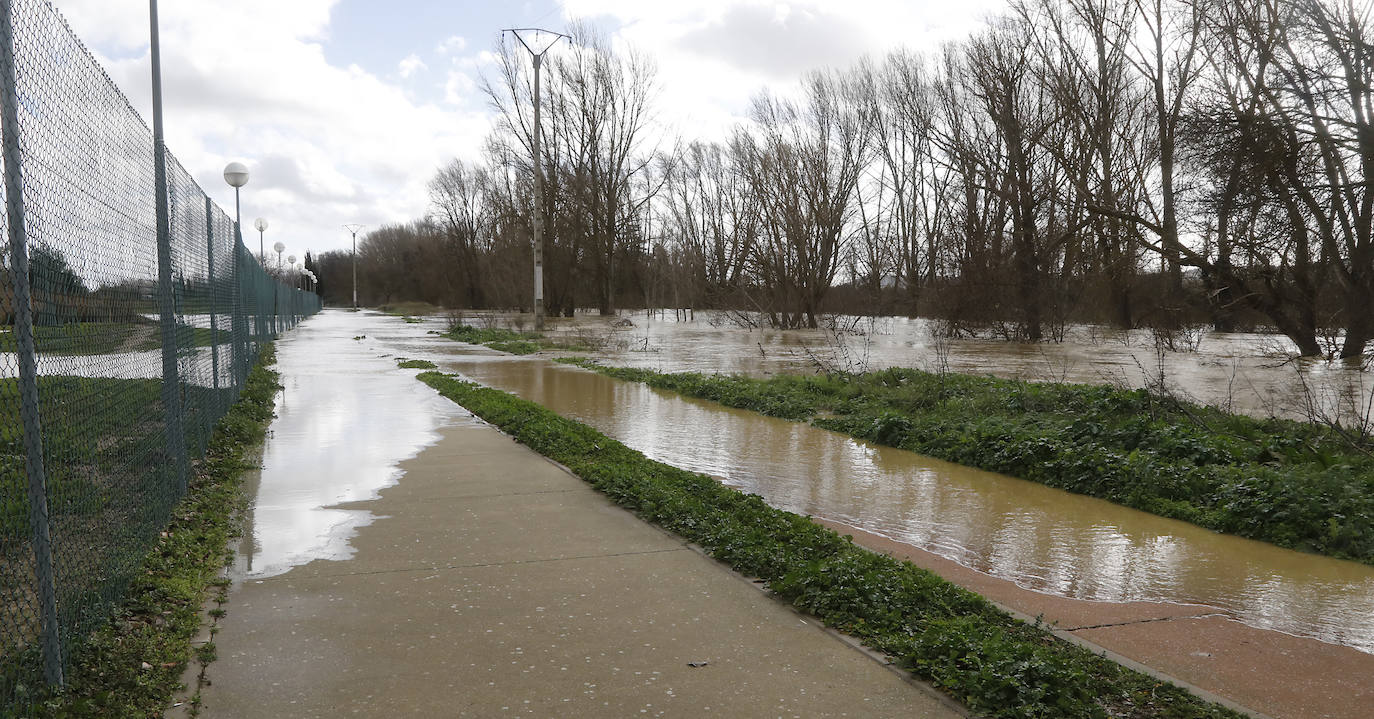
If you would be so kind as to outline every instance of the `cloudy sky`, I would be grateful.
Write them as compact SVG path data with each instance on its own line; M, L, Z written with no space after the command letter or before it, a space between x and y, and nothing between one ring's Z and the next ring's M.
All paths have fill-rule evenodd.
M806 2L761 2L753 0L508 0L164 0L160 4L166 133L170 149L222 207L232 208L232 194L219 175L229 160L247 163L252 177L243 194L244 225L261 216L269 220L266 244L281 241L298 254L348 248L350 239L342 224L356 221L370 226L413 219L426 211L425 184L437 168L455 157L475 159L492 120L479 87L501 28L535 26L561 30L573 18L583 18L607 32L615 43L638 47L657 61L658 113L668 131L687 138L719 135L746 111L750 97L763 87L791 87L803 72L821 65L841 66L900 45L933 49L943 40L964 37L1005 0L813 0ZM52 0L134 104L150 119L147 0Z

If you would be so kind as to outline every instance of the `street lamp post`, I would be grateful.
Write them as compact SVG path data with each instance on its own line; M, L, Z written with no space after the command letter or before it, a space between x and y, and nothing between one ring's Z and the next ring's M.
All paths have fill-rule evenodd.
M249 174L248 170L244 164L239 162L231 162L224 168L223 175L226 183L235 188L235 221L237 226L240 222L240 188L248 183L249 178Z
M268 227L268 221L264 218L259 217L255 221L254 225L260 234L260 247L259 258L261 263L265 264L265 253L263 247L263 234Z
M350 231L353 240L352 259L352 278L353 282L352 297L352 305L354 310L358 309L357 281L357 260L356 237L357 232L362 229L366 225L356 224L347 224L342 227Z
M293 289L289 296L288 303L288 311L290 318L290 326L294 326L296 319L296 296L295 287L297 280L295 276L295 264L297 259L295 255L290 255L287 259L293 279L292 287Z
M281 267L281 255L285 248L285 244L279 241L274 244L274 249L278 256L278 275L275 282L273 282L274 305L273 324L275 333L279 319L278 315L280 314L279 299L280 292L278 287L280 283Z
M224 169L223 176L227 184L235 188L235 223L233 299L232 307L234 314L231 334L236 338L234 347L236 380L242 382L246 376L246 347L247 337L239 334L241 332L246 335L247 329L238 330L244 314L241 292L240 259L238 248L242 246L241 223L240 188L248 183L249 173L245 165L239 162L231 162Z
M532 55L533 69L533 128L532 145L535 203L533 256L534 260L534 297L535 331L544 331L543 283L542 276L543 252L542 177L540 150L540 71L544 54L561 39L570 37L563 34L535 28L508 29ZM525 41L521 33L534 33L533 40L538 47L544 33L548 33L552 39L538 50Z

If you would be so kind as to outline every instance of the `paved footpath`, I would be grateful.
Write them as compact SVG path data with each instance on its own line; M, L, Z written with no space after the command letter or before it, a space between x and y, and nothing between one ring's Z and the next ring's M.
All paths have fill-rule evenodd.
M400 465L405 475L376 500L343 506L380 515L350 541L356 552L348 561L313 561L272 578L248 580L233 587L216 640L219 659L209 666L203 716L210 717L540 717L713 716L740 717L961 717L958 708L760 591L730 570L611 503L580 480L489 426L469 424L442 428L440 441Z

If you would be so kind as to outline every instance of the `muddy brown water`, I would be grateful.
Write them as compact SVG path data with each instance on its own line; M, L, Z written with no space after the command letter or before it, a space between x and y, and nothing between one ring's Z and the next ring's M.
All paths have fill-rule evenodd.
M442 427L473 419L412 378L416 371L396 369L396 357L431 359L443 368L527 398L585 422L660 461L709 474L784 509L830 519L882 535L1043 593L1101 601L1151 600L1204 605L1251 625L1312 637L1374 653L1374 567L1308 555L1232 537L1043 486L866 443L831 432L687 398L540 359L512 357L426 334L441 327L439 320L417 325L370 313L325 312L287 335L278 346L284 387L279 404L235 578L252 582L310 560L347 558L352 532L376 517L343 503L370 497L398 479L398 464L423 449ZM716 330L705 329L696 344L682 332L680 349L646 353L620 352L620 357L644 360L652 355L671 370L673 362L728 365L743 339L707 345Z
M612 319L586 314L551 322L552 335L588 339L605 347L593 355L613 364L673 372L736 373L759 377L782 372L812 372L822 369L857 371L895 367L991 375L1015 379L1107 384L1134 387L1160 384L1179 397L1257 416L1353 420L1369 418L1374 406L1374 372L1361 372L1358 363L1294 359L1294 346L1285 338L1273 334L1197 332L1175 340L1176 351L1157 352L1155 337L1147 330L1123 331L1095 326L1070 326L1063 342L1011 343L992 338L941 339L930 320L889 317L830 319L828 329L784 331L740 326L740 316L701 312L692 320L677 321L672 312L647 316L643 311ZM508 326L517 316L501 315L497 319ZM487 318L473 317L472 324Z
M424 334L436 325L403 325L398 322L376 337L372 350L435 360L445 370L518 395L589 424L658 461L716 476L728 485L757 494L781 509L834 520L903 542L1036 591L1093 601L1159 601L1202 605L1253 626L1306 636L1374 653L1374 567L1301 553L1226 535L1045 486L868 443L839 434L609 378L542 359L510 357ZM718 347L689 342L668 365L737 372L745 365Z

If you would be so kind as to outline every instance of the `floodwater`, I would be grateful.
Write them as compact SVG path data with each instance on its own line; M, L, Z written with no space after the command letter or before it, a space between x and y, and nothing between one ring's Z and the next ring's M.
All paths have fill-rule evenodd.
M534 358L515 358L424 334L438 325L396 325L386 331L383 344L397 354L437 361L443 369L516 394L587 423L659 461L715 476L731 486L760 495L775 507L832 520L892 538L1035 591L1096 601L1156 601L1203 605L1250 625L1314 638L1374 653L1374 567L1305 554L1227 535L1036 484L867 443L832 432L688 398ZM659 354L659 362L671 368L740 369L725 351L677 338L686 359Z
M474 419L413 378L415 371L396 369L397 357L430 359L446 370L517 394L592 425L657 460L710 475L786 510L834 520L912 545L1031 589L1055 595L1102 601L1159 601L1203 605L1250 624L1374 652L1374 567L1305 554L1216 533L1097 500L868 443L812 427L682 397L537 358L518 358L436 337L441 321L412 324L377 314L328 311L304 323L279 343L279 365L285 385L267 446L252 517L236 571L238 578L269 576L313 559L344 559L352 554L347 542L355 529L377 518L368 512L333 505L372 497L399 477L397 465L437 439L438 428ZM747 363L729 357L741 339L709 344L719 330L681 327L660 336L660 351L641 353L649 366L737 371ZM754 332L762 357L790 341ZM621 359L640 360L639 353L620 352Z
M334 311L323 313L304 322L277 342L277 366L283 384L264 451L261 471L250 483L253 504L232 574L238 579L271 577L313 560L346 560L354 553L349 541L357 529L377 519L370 511L338 508L334 505L376 498L381 490L394 484L402 473L397 466L437 440L440 427L475 421L472 415L413 379L414 372L398 370L394 360L365 350L365 340L353 340L399 322L394 318Z
M611 364L672 372L735 373L753 376L825 370L859 371L896 367L990 375L1013 379L1105 384L1132 387L1160 384L1179 397L1260 417L1310 418L1369 422L1374 403L1374 372L1360 371L1359 363L1294 359L1295 347L1284 337L1270 334L1197 332L1175 340L1176 351L1157 352L1157 342L1148 330L1125 331L1093 326L1069 326L1064 343L1023 344L991 339L938 339L930 319L844 317L829 321L830 328L786 331L741 326L742 316L713 312L697 312L695 320L677 321L672 311L650 316L640 312L610 319L587 314L553 321L552 334L604 343L604 349L592 355ZM501 314L497 319L508 325L514 317ZM480 324L484 317L472 317L468 323Z

